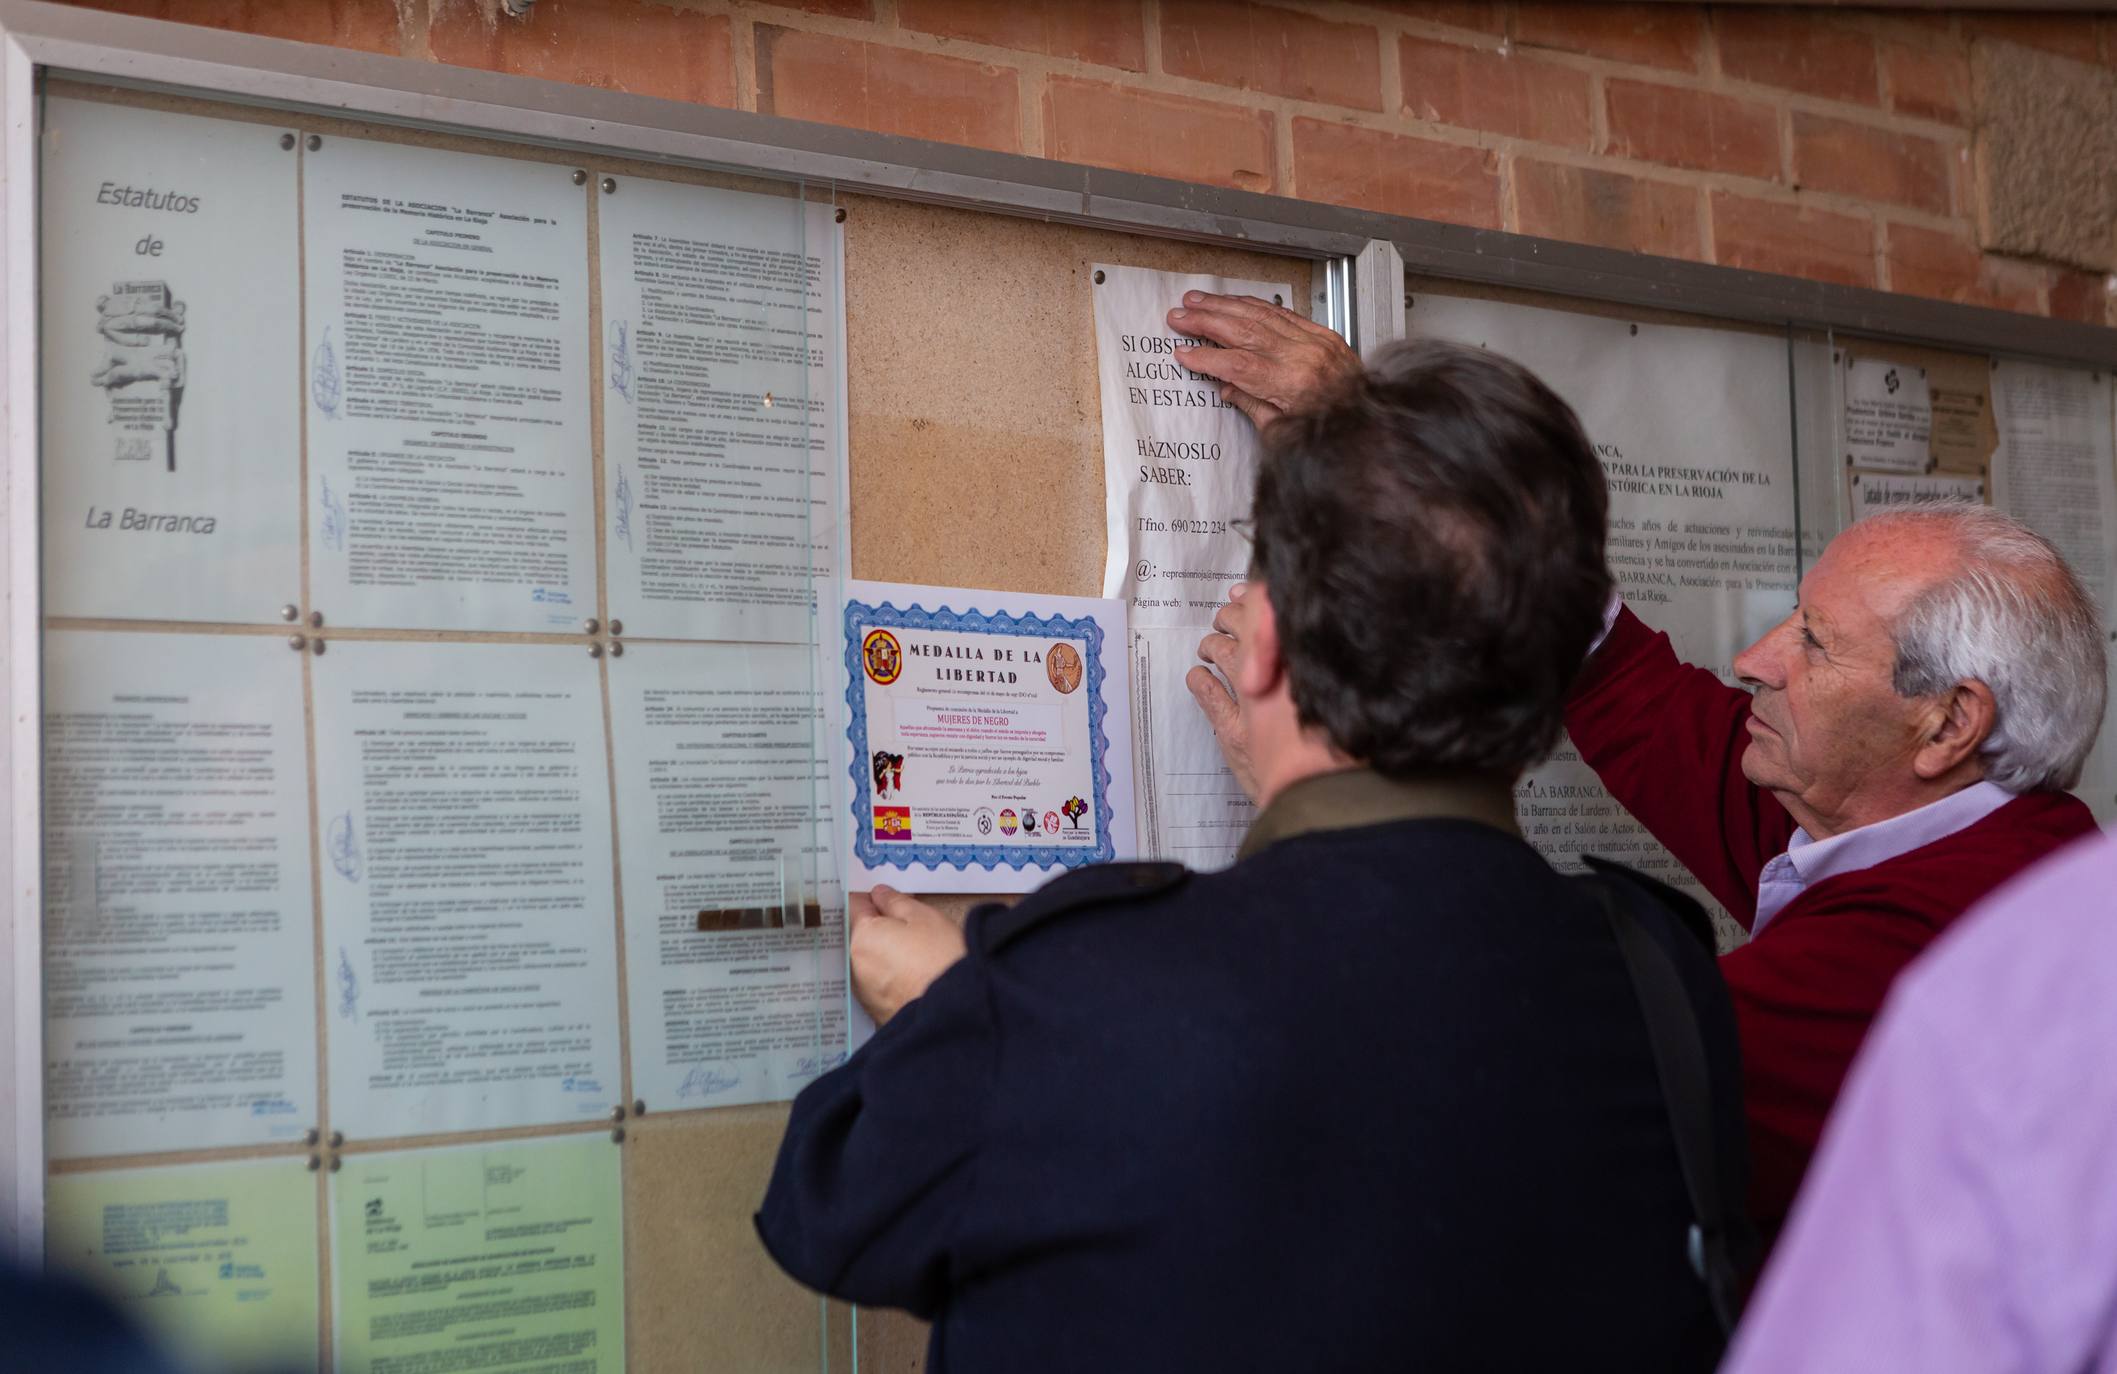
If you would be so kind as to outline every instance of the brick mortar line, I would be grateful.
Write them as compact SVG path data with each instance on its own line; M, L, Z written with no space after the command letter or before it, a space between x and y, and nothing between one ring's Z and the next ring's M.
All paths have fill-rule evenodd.
M881 21L789 11L757 0L722 0L726 7L700 7L707 12L724 12L800 32L811 32L996 66L1137 84L1225 104L1321 117L1393 118L1387 75L1395 54L1382 54L1379 95L1384 107L1379 111L1171 74L1162 69L1158 0L1141 0L1147 62L1143 71L906 28L883 28ZM1970 132L1963 127L1759 83L1626 63L1612 59L1512 42L1505 48L1450 41L1450 45L1490 53L1519 54L1605 79L1639 80L1687 91L1730 96L1947 144L1966 143ZM893 0L877 0L877 4L895 15ZM1403 106L1400 65L1397 107Z

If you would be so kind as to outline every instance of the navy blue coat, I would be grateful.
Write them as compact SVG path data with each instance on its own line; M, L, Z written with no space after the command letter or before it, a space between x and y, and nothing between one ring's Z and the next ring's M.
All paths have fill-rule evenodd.
M904 1308L933 1322L931 1374L1215 1370L1709 1370L1717 1346L1705 1296L1684 1255L1690 1215L1639 1009L1602 915L1584 886L1557 874L1520 839L1469 820L1408 820L1292 836L1217 875L1190 875L1174 865L1114 865L1060 878L1012 909L982 908L967 923L970 952L847 1061L800 1094L757 1225L767 1248L796 1279L846 1300ZM1656 930L1702 1009L1725 1160L1723 1195L1741 1197L1741 1124L1734 1025L1711 955L1668 919Z

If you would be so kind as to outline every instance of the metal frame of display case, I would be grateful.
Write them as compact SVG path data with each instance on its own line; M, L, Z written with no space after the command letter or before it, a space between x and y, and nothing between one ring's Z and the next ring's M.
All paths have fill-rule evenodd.
M44 1161L42 1100L40 694L37 291L38 97L46 74L272 108L452 131L509 141L832 184L845 190L1081 226L1275 252L1320 260L1319 314L1360 345L1402 333L1404 272L1749 323L1824 330L2103 367L2117 367L2117 330L1094 168L476 70L19 0L0 0L0 174L0 364L5 366L6 518L0 522L0 590L7 606L6 727L0 742L14 780L0 807L0 871L8 890L0 968L12 1009L0 1017L0 1250L35 1264L41 1249Z

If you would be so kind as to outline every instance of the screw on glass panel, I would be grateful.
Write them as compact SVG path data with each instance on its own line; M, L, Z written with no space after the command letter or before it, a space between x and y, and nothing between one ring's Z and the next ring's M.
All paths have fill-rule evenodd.
M613 1122L622 1122L626 1119L627 1113L625 1106L620 1103L612 1107L610 1111L610 1117Z
M1634 323L1629 325L1629 332L1630 336L1637 336L1639 329L1638 324Z
M321 628L324 624L324 616L321 611L311 610L308 619L308 623L311 628Z
M310 1146L316 1146L320 1141L320 1133L318 1128L312 1127L307 1129L304 1136L304 1143Z
M1093 276L1094 283L1099 285L1104 283L1106 279L1105 271L1100 270L1096 270Z
M608 651L611 657L615 658L623 656L625 650L624 646L621 642L613 641L608 644Z
M307 641L305 636L297 633L288 637L288 646L295 651L301 651L307 647Z
M618 619L614 618L609 622L608 629L609 633L613 636L617 636L623 634L623 622Z
M307 1159L307 1169L311 1172L315 1172L320 1170L322 1162L320 1155L314 1154L310 1154Z
M847 212L845 208L840 207L835 210L834 220L838 223L844 223L847 218Z
M293 150L297 141L294 133L283 133L279 141L282 150Z
M633 1115L636 1116L644 1115L647 1110L647 1105L643 1099L635 1099L632 1108Z
M320 150L322 143L321 137L317 135L312 134L307 137L305 145L308 151L313 152Z
M571 175L572 183L577 186L584 185L587 180L587 173L581 169L575 169Z
M329 1163L329 1170L334 1173L340 1171L342 1164L342 1157L335 1153L330 1156Z
M600 622L594 617L583 619L582 626L584 633L591 635L596 634L600 628Z
M334 1150L343 1146L345 1139L342 1131L335 1130L330 1133L328 1143Z
M626 1137L626 1133L623 1127L615 1127L611 1133L611 1138L614 1143L622 1143Z
M324 654L326 650L326 642L322 637L318 637L312 640L311 646L313 654L320 656Z
M600 658L603 652L603 646L599 643L591 642L587 647L588 656L593 659Z
M617 188L617 182L615 178L605 176L601 182L601 189L606 194L614 194Z
M291 623L299 618L299 607L293 603L283 604L280 610L280 615L283 621Z

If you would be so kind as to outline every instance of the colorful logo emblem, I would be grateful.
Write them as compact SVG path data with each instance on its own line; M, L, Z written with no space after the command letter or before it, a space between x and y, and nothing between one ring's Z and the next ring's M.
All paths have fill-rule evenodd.
M1078 688L1082 679L1082 661L1080 655L1069 643L1057 642L1050 646L1045 658L1047 676L1055 689L1062 694L1069 694Z
M1060 817L1056 811L1046 811L1043 816L1043 828L1046 834L1056 835L1060 827Z
M875 838L879 841L909 841L912 837L912 814L910 806L877 806L873 808Z
M874 629L868 632L863 641L862 654L864 667L867 677L878 685L887 686L895 682L901 675L903 668L902 652L898 642L888 630Z
M1079 796L1072 796L1061 806L1060 811L1067 819L1073 829L1077 831L1080 827L1080 822L1087 810L1086 802Z
M1013 809L1009 808L1001 810L999 814L999 825L1003 834L1010 836L1014 835L1018 829L1017 813Z

